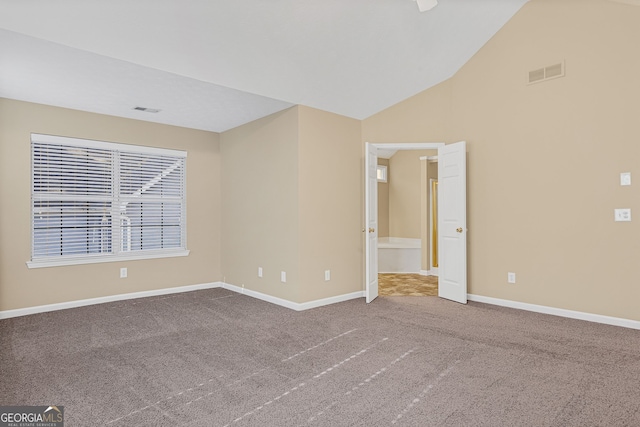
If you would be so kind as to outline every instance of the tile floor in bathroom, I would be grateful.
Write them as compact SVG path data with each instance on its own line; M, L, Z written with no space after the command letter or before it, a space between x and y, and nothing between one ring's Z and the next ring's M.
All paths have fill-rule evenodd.
M379 283L379 296L438 296L438 276L425 276L418 274L414 274L396 273L392 274L388 273L381 273L378 275Z

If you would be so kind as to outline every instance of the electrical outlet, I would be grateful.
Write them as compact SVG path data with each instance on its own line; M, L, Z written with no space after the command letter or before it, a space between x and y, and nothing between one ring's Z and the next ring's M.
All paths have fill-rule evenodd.
M325 270L324 275L325 282L326 281L330 281L331 277L331 271L329 270Z
M516 282L516 273L512 272L508 272L507 278L508 282L508 283L515 284Z
M281 281L282 283L286 283L286 273L285 271L281 271Z
M120 278L127 278L128 274L128 269L126 268L120 268Z
M631 184L631 173L629 172L625 172L620 174L620 185L623 186L630 186Z
M259 278L263 277L263 271L262 267L258 267L258 277L261 277Z

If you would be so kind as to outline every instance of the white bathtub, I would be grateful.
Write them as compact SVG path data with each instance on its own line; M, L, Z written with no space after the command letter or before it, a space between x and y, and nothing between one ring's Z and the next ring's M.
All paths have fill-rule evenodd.
M378 238L378 271L381 273L419 273L421 269L421 239L390 237Z

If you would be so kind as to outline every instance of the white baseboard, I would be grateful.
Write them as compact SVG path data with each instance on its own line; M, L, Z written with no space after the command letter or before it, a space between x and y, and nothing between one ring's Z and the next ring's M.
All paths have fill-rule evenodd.
M145 291L94 298L30 307L19 309L0 311L0 320L10 318L40 313L60 310L117 301L147 297L179 293L205 289L217 288L222 286L222 282L209 283Z
M422 274L420 273L424 270L421 270L417 271L378 271L379 274Z
M11 310L0 311L0 320L10 318L40 313L98 304L140 298L165 295L220 287L294 310L299 311L310 309L345 301L365 297L364 290L302 303L297 303L255 291L250 290L223 282L208 283L145 291L94 298ZM468 294L468 300L478 302L541 313L605 324L640 330L640 321L569 310L477 295Z
M420 270L419 274L425 276L438 276L438 272L436 267L435 269L429 270Z
M296 310L297 304L288 300L283 299L251 290L241 287L222 282L222 286L223 288L258 299L278 305L291 309Z
M207 289L217 288L221 287L226 289L294 310L301 311L336 303L358 298L365 298L365 291L360 291L351 293L303 303L297 303L240 287L222 282L209 283L169 288L123 294L87 299L10 310L0 311L0 320L10 318L85 306L118 301L171 294Z
M582 312L575 311L564 309L538 305L489 297L477 295L468 294L468 300L478 302L518 309L540 313L575 319L623 327L640 330L640 321Z
M365 291L360 291L336 296L318 300L311 301L303 303L297 303L280 298L227 283L222 283L223 288L255 298L291 309L297 311L301 311L314 308L345 301L358 298L365 298Z
M297 310L300 311L319 307L341 302L347 301L352 299L363 298L366 296L364 291L351 292L352 293L335 296L317 300L307 302L298 304Z

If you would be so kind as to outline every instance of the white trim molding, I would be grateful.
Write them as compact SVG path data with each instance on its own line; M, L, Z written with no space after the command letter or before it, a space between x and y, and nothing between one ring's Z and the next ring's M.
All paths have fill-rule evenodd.
M434 163L434 162L438 162L438 156L436 155L434 156L421 156L418 158L422 161L426 161Z
M419 273L420 275L425 276L438 276L438 271L437 267L435 268L430 269L432 270L420 270Z
M26 264L29 269L75 265L89 264L111 262L119 262L140 260L164 258L181 257L188 256L190 251L181 249L173 251L161 251L155 252L149 251L136 254L131 254L123 256L115 255L102 255L93 257L89 256L74 258L54 259L27 261Z
M301 303L297 303L255 291L250 290L223 282L209 283L137 292L80 300L37 306L10 310L0 311L0 320L4 319L60 310L112 302L133 299L187 292L206 289L223 288L261 300L285 307L297 311L301 311L350 300L365 297L364 291L359 291L312 301Z
M54 311L99 304L118 301L148 297L179 293L205 289L218 288L222 286L222 282L216 282L214 283L209 283L176 287L114 295L102 297L65 302L38 306L10 310L0 311L0 320L10 318L34 314Z
M359 298L365 298L365 291L359 291L301 303L294 302L223 282L208 283L137 292L80 300L10 310L0 311L0 320L4 319L60 310L118 301L165 295L215 288L222 288L297 311L302 311ZM468 300L483 303L569 318L616 326L640 330L640 321L550 307L471 294L467 294Z
M146 146L103 141L77 138L67 136L49 135L45 134L31 133L31 140L39 142L55 144L70 145L78 147L104 148L106 142L113 150L130 151L147 154L173 156L182 157L186 158L189 153L185 150L179 150Z
M379 143L366 141L366 142L375 146L379 149L388 150L413 150L432 149L436 149L447 144L443 142L411 142L383 143Z
M306 310L320 307L350 300L360 298L365 298L365 291L357 291L348 294L344 294L317 300L307 302L298 304L298 311Z
M506 307L524 310L534 312L587 321L604 324L640 330L640 321L633 320L589 313L532 304L483 296L479 295L468 294L467 296L469 301L473 301Z
M302 303L297 303L273 296L234 285L226 283L222 283L223 288L258 299L288 308L297 311L302 311L349 300L365 297L365 291L360 291L326 298Z

